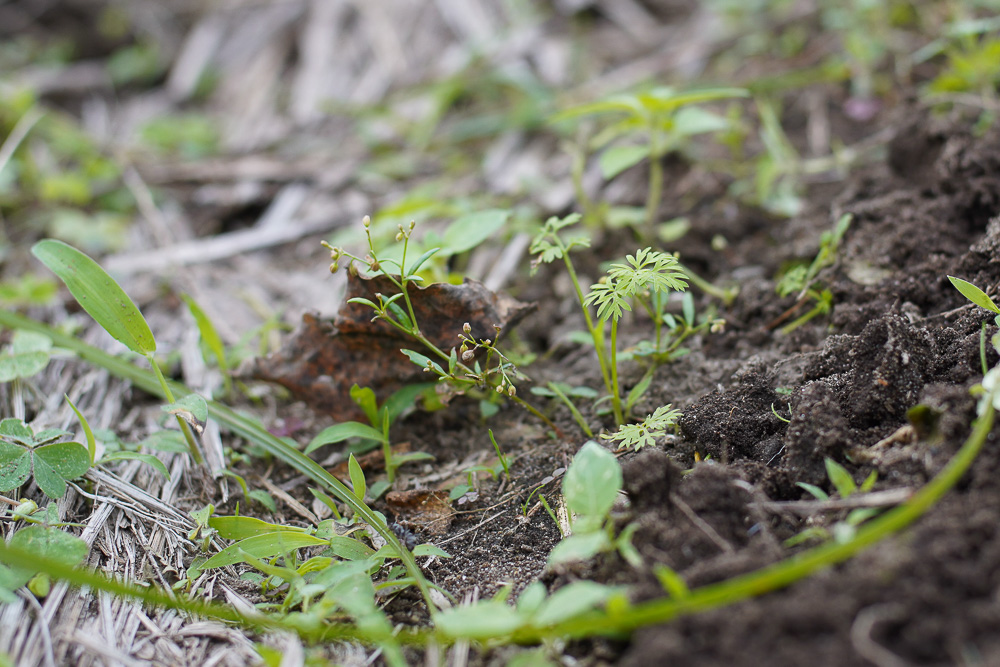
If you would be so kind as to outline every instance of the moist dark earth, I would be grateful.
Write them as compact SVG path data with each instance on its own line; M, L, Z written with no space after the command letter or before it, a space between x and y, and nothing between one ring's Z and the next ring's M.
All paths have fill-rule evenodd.
M693 587L748 572L788 555L781 543L810 526L830 526L846 514L834 512L806 516L767 507L767 502L810 499L797 482L816 485L833 494L823 460L841 462L859 484L874 470L879 478L873 490L919 487L938 472L968 436L976 405L968 389L982 377L980 346L983 322L987 338L997 331L988 313L967 303L945 276L958 275L990 291L999 282L1000 200L1000 132L973 137L968 126L915 110L892 141L886 162L857 175L795 222L760 222L762 212L742 211L723 226L709 209L705 226L729 239L726 266L705 266L724 285L733 266L761 266L760 276L774 276L782 263L814 253L819 237L842 212L855 215L836 263L820 275L835 295L833 310L787 335L767 326L795 301L776 297L773 280L747 279L726 317L726 331L700 340L691 354L659 369L637 412L670 402L684 411L677 435L659 446L621 456L628 502L618 521L639 524L633 540L647 567L638 571L614 556L543 573L545 555L559 537L555 525L534 499L522 506L534 486L559 473L585 438L564 411L554 410L567 437L555 443L517 413L507 409L488 423L502 442L521 442L508 484L483 481L479 495L441 541L454 558L434 562L426 573L447 590L488 596L508 582L518 591L536 575L554 588L582 576L631 585L636 600L664 594L651 572L656 563L669 565ZM567 648L572 655L628 665L669 664L699 665L1000 664L1000 535L998 529L1000 460L994 434L965 480L913 527L846 562L781 591L637 632L630 642L590 641ZM478 427L468 427L474 408L458 402L446 413L412 415L402 426L417 448L448 459L483 449L488 443ZM576 347L560 345L530 371L536 381L554 378L577 384L597 382L594 359ZM542 346L559 326L582 326L567 307L566 322L526 320L521 336ZM398 598L390 607L401 620L422 618ZM545 277L522 293L551 300ZM920 403L931 418L908 422L908 411ZM484 664L504 662L509 652L481 653ZM633 240L609 237L603 242L612 250ZM489 506L518 505L495 517ZM555 496L558 478L542 490ZM584 410L585 417L600 426L601 418ZM643 322L637 321L631 333L641 337ZM987 363L998 361L988 344Z

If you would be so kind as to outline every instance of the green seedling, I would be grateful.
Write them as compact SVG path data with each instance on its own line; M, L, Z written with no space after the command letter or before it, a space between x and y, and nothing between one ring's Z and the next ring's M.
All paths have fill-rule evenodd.
M853 539L858 526L879 513L878 508L859 508L853 510L842 520L837 522L829 529L818 526L808 528L785 542L785 547L792 547L807 541L817 539L824 540L832 537L837 543L846 543ZM877 472L873 471L859 487L845 468L831 459L826 457L825 463L828 479L840 498L846 498L856 493L868 493L877 481ZM797 485L805 490L818 500L825 501L831 498L823 489L814 485L798 481Z
M70 525L59 521L57 506L53 503L33 515L21 514L19 518L32 524L19 530L10 538L8 545L43 558L48 558L65 565L75 567L86 558L89 548L83 540L59 529L63 526ZM29 565L18 567L0 564L0 602L13 602L17 599L13 591L27 584L32 593L39 597L44 597L48 594L51 578L42 568Z
M371 231L371 219L366 215L363 221L369 251L367 256L363 259L323 242L332 255L331 271L336 272L344 258L352 268L356 262L364 264L372 274L386 276L398 291L392 295L377 295L377 302L364 298L353 298L348 302L364 305L372 309L374 314L373 321L382 320L420 344L433 357L411 350L400 350L409 359L448 386L453 393L459 394L471 391L493 391L504 396L540 419L558 434L558 429L545 415L516 395L515 381L522 377L515 366L496 346L502 330L495 326L495 338L474 339L469 323L464 324L458 336L461 346L445 352L428 339L422 332L411 301L410 286L423 280L419 272L425 263L438 252L439 248L430 249L408 264L407 257L415 225L412 221L408 226L399 225L395 240L402 245L399 260L381 258L375 249ZM478 352L486 352L482 363L476 357Z
M615 95L603 100L574 107L556 114L552 119L554 123L585 117L616 117L614 121L608 124L590 141L589 149L601 151L599 163L603 177L608 181L627 169L645 160L649 161L649 182L643 220L646 238L652 239L661 201L664 175L661 160L668 153L684 148L692 136L720 132L730 127L727 119L696 106L705 102L747 96L747 91L735 88L724 88L682 92L660 85L645 92ZM581 151L576 157L577 167L573 170L577 195L589 219L596 217L597 211L584 192L582 181L584 155Z
M590 438L594 437L592 430L572 400L572 398L584 398L593 400L598 398L598 392L588 387L571 387L565 383L555 382L548 382L546 387L532 387L531 392L536 395L556 398L568 408L574 420L583 432Z
M1000 309L986 293L971 283L956 277L947 276L952 285L970 301L975 304L995 314L994 323L1000 328ZM988 367L986 353L986 322L983 322L980 339L980 353L981 363L984 376L987 372ZM996 348L998 340L996 334L993 343Z
M492 430L488 430L489 437L496 452L498 460L494 466L480 465L472 466L465 470L467 477L467 484L455 486L449 493L450 500L455 500L476 488L475 479L475 474L482 472L486 473L493 478L497 478L501 471L510 480L510 457L502 452L493 434ZM525 505L524 511L526 514L527 510Z
M222 375L224 394L228 396L232 391L232 379L230 373L230 367L225 347L217 330L209 317L195 300L185 293L182 297L197 325L202 343L215 361ZM208 361L208 356L203 353L203 357Z
M191 426L202 429L205 420L196 420L203 413L207 418L207 406L193 398L185 405L178 405L168 384L155 360L156 342L144 317L122 288L89 256L60 241L49 239L36 243L32 248L32 253L65 283L70 292L88 314L113 337L134 352L147 358L152 368L189 447L189 452L196 465L203 462Z
M611 399L613 413L617 424L624 424L626 419L619 383L618 354L618 324L625 311L631 311L633 300L643 301L652 298L652 294L686 290L688 275L679 267L676 256L646 248L626 257L626 262L613 264L601 282L592 285L588 294L584 295L569 253L575 247L589 247L589 238L579 236L563 239L561 230L577 223L581 217L578 213L562 218L549 218L533 240L530 250L536 257L533 263L534 271L542 263L548 263L562 258L575 289L591 339L596 350L603 381ZM596 319L591 315L590 306L597 306ZM605 332L610 321L610 331L606 343Z
M550 553L548 561L550 566L567 562L588 559L598 554L630 544L631 531L625 531L616 539L613 532L613 524L610 518L611 509L622 488L623 479L620 465L614 456L595 442L589 440L574 457L563 479L562 489L567 508L571 514L572 534L556 545Z
M657 439L665 436L668 429L676 425L677 421L681 416L681 412L668 405L656 409L653 414L647 416L642 422L634 424L622 424L614 434L602 434L602 439L619 442L619 449L630 449L637 451L645 446L654 445Z
M777 284L776 291L782 297L797 293L797 302L770 324L768 328L774 328L803 308L811 301L815 302L811 309L780 329L782 333L787 334L818 316L829 312L832 307L833 297L831 292L820 285L818 279L821 270L833 265L836 261L841 243L852 221L852 214L845 214L840 218L832 229L823 233L820 240L820 248L815 258L808 265L800 264L786 271Z
M353 421L339 423L325 429L315 436L306 447L304 453L308 454L323 446L343 441L352 438L382 446L388 480L390 484L394 481L396 470L401 466L412 461L433 459L432 455L421 452L414 452L397 455L393 453L389 436L390 426L405 409L410 406L415 398L429 387L425 384L407 385L389 397L384 405L379 408L374 391L368 387L362 388L355 384L350 391L350 395L363 411L369 421L369 425ZM364 445L356 451L365 451Z

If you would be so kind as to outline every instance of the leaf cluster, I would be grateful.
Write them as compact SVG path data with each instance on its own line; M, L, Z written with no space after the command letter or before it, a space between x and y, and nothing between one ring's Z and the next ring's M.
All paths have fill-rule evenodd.
M50 498L58 499L65 493L67 481L80 477L91 467L91 459L86 447L69 439L73 434L59 429L47 429L36 433L20 419L9 418L0 421L0 493L21 487L29 478L33 478L40 489Z
M673 427L681 416L681 412L666 405L658 408L640 423L621 425L615 433L602 435L603 439L619 442L619 449L630 449L637 451L645 446L654 445L657 439L665 436L669 428Z
M606 278L592 286L584 302L585 306L596 305L598 310L598 318L604 321L611 319L619 321L625 311L631 311L631 299L646 292L662 293L672 291L683 291L687 286L687 274L680 268L676 257L672 254L654 250L648 247L626 257L626 264L614 264L608 272Z

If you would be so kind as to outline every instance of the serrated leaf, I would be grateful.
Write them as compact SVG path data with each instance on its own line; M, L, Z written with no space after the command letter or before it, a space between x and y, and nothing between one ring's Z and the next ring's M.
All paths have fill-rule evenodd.
M102 457L101 463L106 463L121 460L137 460L150 466L159 472L169 481L171 477L168 470L165 465L160 459L153 455L144 453L123 450L110 453Z
M308 454L323 446L343 441L355 437L383 442L384 438L381 430L372 427L361 423L353 422L345 422L328 427L315 436L306 447L303 453Z
M588 441L576 455L565 475L563 482L563 492L568 508L577 514L602 518L608 514L621 488L623 479L620 465L613 455L593 441Z
M246 538L224 549L210 558L200 568L204 570L235 564L243 561L243 554L245 553L255 558L265 559L309 546L327 545L330 541L317 538L309 534L287 531L260 534Z
M599 164L604 180L610 180L625 170L634 166L649 156L649 148L645 146L612 146L603 151L599 158Z
M144 317L123 289L89 256L61 241L46 239L35 244L32 248L32 253L62 280L83 309L114 338L136 353L148 356L157 350L155 340Z

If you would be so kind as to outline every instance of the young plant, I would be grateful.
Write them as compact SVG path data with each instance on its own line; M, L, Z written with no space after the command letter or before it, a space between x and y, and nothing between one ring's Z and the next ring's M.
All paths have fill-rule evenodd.
M590 141L589 150L600 150L599 164L604 178L610 180L625 170L645 160L649 161L649 182L643 219L646 239L654 238L664 178L661 160L668 153L683 148L690 138L696 135L722 131L729 127L729 121L695 105L705 102L748 95L744 89L726 88L681 92L664 86L638 93L614 95L603 100L574 107L557 114L551 121L556 122L590 116L616 116L617 120L609 124ZM594 212L582 186L584 152L577 155L578 166L574 170L574 182L580 202L591 217Z
M878 508L858 508L853 510L842 520L837 522L829 529L818 526L808 528L797 535L785 541L785 547L791 547L812 539L826 540L832 537L838 543L846 543L854 538L858 526L879 513ZM826 457L825 463L828 479L840 498L846 498L856 493L868 493L877 481L877 472L873 471L859 487L845 468L831 459ZM805 490L818 500L823 501L829 500L830 496L822 489L814 485L798 481L796 485Z
M811 263L798 265L785 272L776 286L776 292L783 297L798 292L796 303L770 324L768 328L774 328L800 310L811 301L815 302L812 308L780 329L782 333L787 334L806 323L815 317L829 312L832 306L833 296L829 289L822 288L817 278L821 270L834 264L843 238L851 224L852 214L844 214L831 229L821 235L819 251Z
M314 437L307 446L303 453L308 454L323 446L354 438L382 445L389 486L393 483L396 470L406 463L417 460L433 459L432 455L421 452L414 452L397 455L393 453L389 435L390 426L417 395L426 389L427 385L409 385L399 390L389 397L383 406L379 407L374 391L368 387L362 388L355 384L350 391L351 397L360 407L369 421L369 425L354 421L342 422L326 428ZM373 490L373 498L381 495Z
M529 251L538 256L533 263L533 270L541 263L562 259L576 291L588 331L594 344L605 386L611 398L613 414L617 424L624 424L626 419L619 384L618 355L618 324L625 311L632 311L632 301L651 299L655 293L665 295L673 291L686 290L688 276L680 267L675 256L646 248L626 257L626 263L613 264L605 277L591 287L589 292L585 297L568 252L575 247L588 247L589 241L584 237L562 238L559 231L580 221L579 213L561 219L552 216L544 225L533 241ZM597 306L596 321L591 315L590 306ZM610 321L607 343L604 336Z
M619 449L632 448L634 452L646 446L655 444L657 439L665 436L668 428L673 427L681 416L681 412L668 405L656 409L653 414L647 416L642 422L634 424L624 424L613 434L602 434L602 439L619 442Z
M385 276L394 286L397 292L391 295L376 294L377 302L364 298L353 298L349 302L369 306L374 313L373 321L381 320L420 343L433 357L411 350L400 350L412 361L437 377L439 382L446 383L455 394L474 390L493 391L508 398L540 419L557 433L555 425L535 408L516 395L515 380L522 378L515 366L496 346L501 330L495 326L496 338L473 339L470 325L466 322L458 336L462 344L446 353L423 334L416 316L410 294L411 285L423 281L419 273L423 265L438 252L439 248L430 249L408 264L407 257L415 225L412 221L408 226L399 225L395 240L402 245L399 260L381 259L375 249L371 231L371 218L365 215L363 222L369 252L363 259L324 242L332 258L331 273L339 270L341 260L347 258L352 271L356 261L362 263L376 276ZM481 363L476 357L478 351L485 351L485 358Z
M192 460L197 464L202 464L202 457L191 429L192 424L201 432L207 412L207 407L203 398L193 394L185 398L183 403L176 402L174 396L155 359L156 342L144 317L122 288L89 256L60 241L47 239L34 244L31 252L61 279L84 310L113 337L134 352L147 358L169 405L165 408L175 416L187 443Z

